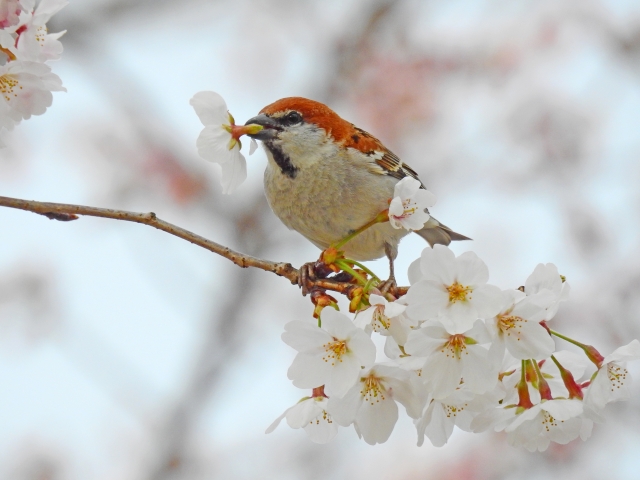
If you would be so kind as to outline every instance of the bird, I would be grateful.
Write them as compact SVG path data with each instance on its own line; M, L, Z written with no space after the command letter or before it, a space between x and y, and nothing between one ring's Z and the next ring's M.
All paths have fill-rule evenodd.
M265 195L272 210L285 226L298 232L321 250L325 250L370 221L387 208L393 196L395 184L407 176L420 181L418 174L371 134L344 119L324 103L301 97L285 97L264 107L259 114L244 123L261 125L263 129L248 136L262 142L268 161L264 176ZM358 261L368 261L387 256L390 263L390 282L395 283L393 263L398 253L398 243L410 231L392 228L389 222L375 224L340 247L346 257ZM415 232L426 240L432 247L436 244L448 245L453 240L470 240L470 238L455 232L431 216L423 228Z

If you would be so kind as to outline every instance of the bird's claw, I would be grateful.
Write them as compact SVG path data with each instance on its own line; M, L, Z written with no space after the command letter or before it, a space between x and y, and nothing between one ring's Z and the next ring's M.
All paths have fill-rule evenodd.
M332 271L323 263L319 261L314 262L309 262L302 265L299 271L298 285L301 287L303 296L308 295L314 287L315 280L326 278Z
M305 296L309 294L310 292L309 284L313 282L316 279L314 267L316 262L309 262L301 266L299 272L298 284L302 291L302 295Z
M396 280L394 276L390 276L387 280L379 284L377 287L384 296L388 293L394 294L395 290L396 290L397 286Z

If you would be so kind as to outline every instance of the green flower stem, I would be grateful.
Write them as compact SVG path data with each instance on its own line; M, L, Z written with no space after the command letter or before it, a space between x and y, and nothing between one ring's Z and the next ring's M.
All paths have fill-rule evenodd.
M377 215L374 219L369 222L348 235L338 242L337 244L333 245L336 249L339 249L352 239L367 229L376 224L385 222L389 220L388 215L388 210L385 210Z
M358 280L361 285L365 285L368 281L361 275L349 266L345 260L340 259L335 261L335 263L339 268L348 273Z
M371 276L371 277L379 282L381 281L379 277L368 268L361 263L350 259L345 259L347 262L357 266L363 270Z
M373 278L371 278L365 285L363 289L365 293L368 293L371 288L372 288L374 283L376 280ZM368 300L368 295L367 298ZM379 282L379 279L378 280Z
M587 345L572 339L557 332L549 329L549 333L577 346L583 350L591 362L592 361L599 369L601 366L604 358L593 346Z
M584 349L585 345L579 342L561 334L553 330L550 330L551 334L560 338L581 348Z

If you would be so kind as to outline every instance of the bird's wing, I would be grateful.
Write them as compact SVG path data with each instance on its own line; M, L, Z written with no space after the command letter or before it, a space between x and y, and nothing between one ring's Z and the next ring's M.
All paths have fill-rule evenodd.
M411 177L421 182L423 188L425 188L415 171L407 165L396 155L384 146L377 138L365 131L351 124L351 133L344 141L346 147L350 147L358 150L366 156L368 160L367 167L374 173L391 176L400 180L406 177Z
M404 163L392 152L387 149L375 151L373 151L368 154L371 160L371 170L376 173L387 175L400 179L407 177L411 177L421 182L417 174L414 170Z

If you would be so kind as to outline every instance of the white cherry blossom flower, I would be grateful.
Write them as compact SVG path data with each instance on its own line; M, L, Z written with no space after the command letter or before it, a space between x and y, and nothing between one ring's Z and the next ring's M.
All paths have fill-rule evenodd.
M559 399L543 401L519 414L515 411L516 415L512 422L504 429L508 435L508 444L518 447L522 446L530 451L545 451L551 441L561 444L565 444L580 436L585 440L591 433L593 422L582 415L583 411L582 401L578 400Z
M601 365L587 389L585 399L585 406L588 410L592 410L596 413L604 408L606 404L617 401L626 400L630 397L629 387L631 380L628 370L626 368L626 362L628 361L640 359L640 342L636 339L627 345L620 347L604 358Z
M441 245L436 245L432 248L427 247L423 250L420 262L421 279L411 286L405 298L407 305L407 315L415 320L425 320L436 319L441 322L450 333L461 333L471 329L476 319L491 317L498 313L501 306L501 292L499 288L487 284L489 273L485 264L472 252L466 252L456 258L450 249Z
M417 180L411 177L405 177L396 184L394 191L394 197L391 202L389 208L389 221L392 226L397 229L404 228L408 230L419 230L423 228L425 223L429 220L430 216L425 210L436 203L436 198L434 194L421 187L421 183Z
M464 389L458 389L446 398L438 399L431 399L421 418L414 421L417 429L418 439L417 445L422 446L425 434L434 446L440 447L446 444L452 433L455 426L465 431L472 432L471 425L474 418L479 414L495 407L499 400L500 395L497 390L483 395L478 395Z
M368 368L373 365L376 353L375 345L363 330L356 327L348 317L330 308L325 308L321 315L321 328L311 321L292 321L285 325L285 331L282 335L283 341L299 352L288 371L288 377L297 388L314 388L324 384L327 395L341 397L357 382L362 367Z
M373 331L385 336L392 336L399 345L403 345L406 341L410 329L415 323L402 314L407 307L401 301L389 302L382 296L375 294L371 294L369 298L370 307L358 313L354 321L357 326L365 330L369 334Z
M398 408L396 402L403 404L409 416L416 418L420 415L422 405L414 392L414 387L411 381L411 373L396 367L381 365L376 365L369 370L362 372L358 382L341 398L331 397L328 404L335 421L342 426L348 426L354 424L357 433L369 444L384 443L389 437L398 419Z
M22 120L28 119L33 115L42 115L52 103L53 97L51 91L66 91L59 77L51 72L50 67L41 63L22 61L13 61L0 66L0 126L10 129Z
M238 138L245 133L250 133L252 127L258 128L258 126L236 126L233 118L228 111L225 101L219 94L209 91L203 91L195 94L190 101L197 114L205 128L201 132L196 143L199 154L202 158L219 164L222 170L221 181L224 194L231 194L247 177L247 167L245 158L240 151L241 144ZM252 142L251 149L256 150Z
M59 59L63 49L61 42L58 40L66 31L53 34L48 34L46 24L51 18L55 14L69 3L67 0L42 0L33 12L33 5L26 5L28 12L21 15L19 23L17 27L18 37L15 51L18 59L23 60L42 62Z
M488 350L480 345L490 342L489 335L482 321L478 320L472 329L461 334L451 334L444 328L435 322L427 324L418 330L411 332L404 348L408 354L426 358L421 375L431 392L434 398L444 398L452 394L463 382L466 389L474 393L483 393L493 390L497 382L498 376L497 367L488 359Z
M295 405L289 408L270 425L265 432L266 434L273 433L284 417L290 427L296 429L303 428L313 442L321 444L327 443L333 439L337 433L338 429L338 424L333 421L332 417L327 410L328 399L322 395L315 397L306 397L302 399Z
M487 321L487 325L492 336L491 354L493 358L501 362L506 348L513 357L520 359L544 359L549 357L555 349L555 344L548 332L539 322L544 318L546 313L545 306L537 302L539 295L527 297L522 292L515 290L507 290L502 292L502 306L499 313Z
M560 303L568 299L570 288L569 284L563 280L558 271L557 267L553 263L538 264L531 275L527 279L525 285L525 292L527 296L536 295L541 293L546 290L554 296L546 307L546 313L542 320L551 320L555 315L559 309Z

